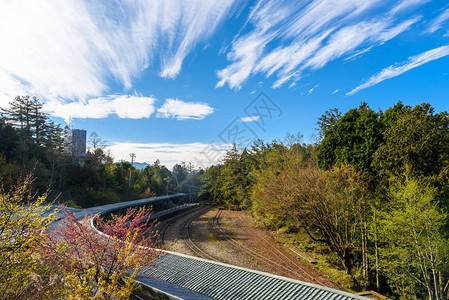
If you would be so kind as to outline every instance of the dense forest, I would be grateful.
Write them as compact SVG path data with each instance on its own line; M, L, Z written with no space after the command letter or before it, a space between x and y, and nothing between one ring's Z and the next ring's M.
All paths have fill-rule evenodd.
M365 103L343 114L336 109L327 110L318 120L319 141L312 145L302 144L300 136L289 136L283 141L264 142L260 140L255 142L250 149L239 151L235 148L229 151L221 163L210 167L204 173L201 197L211 198L226 205L237 205L249 211L268 227L294 233L304 233L312 240L327 246L330 257L335 257L335 264L351 275L354 289L372 289L394 298L446 299L449 295L448 287L449 273L449 201L449 116L447 112L436 113L429 103L411 107L399 102L386 110L376 112Z
M10 103L10 108L2 108L0 118L0 174L2 191L11 189L21 176L31 171L34 175L33 188L38 194L50 191L48 200L76 207L86 207L177 192L199 192L198 200L213 200L229 206L234 205L246 210L268 228L305 236L312 241L326 246L327 255L334 265L349 274L355 290L372 289L394 298L444 299L449 296L449 115L446 111L436 113L430 104L423 104L412 107L400 102L384 111L374 111L365 103L344 113L334 109L327 110L318 120L319 140L313 144L303 144L300 135L289 135L283 140L268 142L258 140L248 149L231 148L219 164L198 171L191 164L176 164L171 171L157 161L143 170L134 169L129 162L114 162L107 150L107 143L95 133L90 134L88 151L82 159L64 150L64 129L54 123L42 109L42 103L32 96L18 97ZM129 185L130 172L133 180Z
M88 149L85 156L81 158L68 151L71 147L64 142L64 129L54 123L42 109L43 105L37 98L28 96L17 96L10 104L9 108L2 108L0 116L0 177L3 185L12 185L26 172L32 171L35 177L34 188L39 193L50 191L48 199L76 207L88 207L133 199L180 192L192 193L197 192L201 184L200 178L203 171L196 171L191 164L176 164L171 171L157 161L141 170L132 167L131 163L124 161L114 163L112 158L107 151L107 142L94 132L90 133L88 141ZM131 186L129 182L130 172L132 172Z

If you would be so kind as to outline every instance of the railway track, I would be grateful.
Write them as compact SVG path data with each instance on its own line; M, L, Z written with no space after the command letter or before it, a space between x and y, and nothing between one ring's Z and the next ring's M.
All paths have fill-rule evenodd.
M247 229L247 225L238 227L248 232L251 236L256 238L264 247L266 252L273 253L283 261L275 260L268 256L260 253L244 245L229 235L222 227L219 220L223 211L219 210L214 217L212 223L213 227L216 228L220 235L229 242L243 251L265 263L267 265L276 269L281 268L292 277L322 285L330 285L324 283L307 273L299 264L295 262L284 252L276 247L269 241L258 233L254 231ZM243 225L243 221L239 219L237 220Z
M220 221L223 210L218 210L210 222L213 232L222 240L227 242L233 247L242 251L267 266L276 270L283 270L285 276L329 287L340 289L341 288L329 281L324 282L310 274L284 250L280 249L265 237L255 230L250 229L240 217L236 219L239 225L239 229L247 232L247 235L252 237L260 246L260 251L256 251L259 249L253 249L233 237L221 226ZM192 236L191 226L193 221L211 208L199 208L192 211L186 212L163 221L159 230L159 236L158 245L161 249L168 248L164 245L167 229L171 227L175 222L179 222L176 228L181 235L183 243L195 256L216 261L221 261L221 259L208 253L201 248Z
M200 248L193 240L190 231L190 226L193 220L195 220L198 216L202 215L206 211L210 209L208 208L203 208L196 213L187 220L183 225L183 238L186 244L190 249L193 252L198 256L204 258L212 260L217 260L217 258L209 254Z
M196 256L212 260L217 260L217 258L209 254L200 248L195 242L192 238L192 235L190 229L191 223L198 217L206 212L210 208L200 208L193 211L189 211L176 216L170 218L160 223L161 225L158 231L159 235L159 239L157 240L157 244L160 249L166 248L164 245L166 232L168 228L181 219L185 219L182 224L182 237L184 242L187 246Z
M156 244L159 249L163 249L164 247L166 231L171 225L180 219L190 214L192 214L192 211L187 211L177 215L176 215L165 220L159 223L158 224L158 229L157 227L158 233L158 239L156 240Z

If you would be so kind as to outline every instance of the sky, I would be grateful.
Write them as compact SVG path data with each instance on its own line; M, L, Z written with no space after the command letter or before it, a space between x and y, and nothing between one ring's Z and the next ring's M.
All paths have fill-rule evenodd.
M44 109L56 123L87 131L88 137L93 131L108 142L108 148L115 160L130 160L129 153L135 153L137 162L153 163L157 160L169 167L181 162L188 162L203 168L220 160L227 149L234 143L243 148L249 146L257 138L267 141L284 139L287 134L302 134L304 143L316 142L316 121L327 109L336 108L344 112L366 101L371 108L384 110L400 101L410 106L429 101L437 111L447 110L449 95L449 3L445 1L413 0L320 0L298 1L266 0L256 1L234 0L133 1L59 0L1 0L0 6L0 107L5 108L16 95L34 95L45 104Z

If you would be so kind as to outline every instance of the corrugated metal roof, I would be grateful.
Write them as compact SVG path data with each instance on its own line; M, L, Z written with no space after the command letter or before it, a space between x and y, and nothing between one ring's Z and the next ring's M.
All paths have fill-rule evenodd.
M361 299L369 299L364 297L333 289L262 272L252 270L172 252L166 252L164 255L158 258L153 262L155 266L142 268L139 273L186 288L214 299L333 299L338 300Z

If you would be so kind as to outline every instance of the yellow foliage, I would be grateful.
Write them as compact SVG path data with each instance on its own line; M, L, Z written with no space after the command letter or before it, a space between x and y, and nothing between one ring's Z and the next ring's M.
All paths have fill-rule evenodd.
M47 225L55 220L55 212L48 215L44 213L51 208L47 205L43 205L46 198L45 196L35 198L31 191L32 177L29 173L25 178L18 182L12 190L6 192L2 187L0 194L0 294L7 298L26 298L31 295L36 299L40 298L45 299L57 292L60 282L60 278L53 273L50 266L44 261L36 250L40 243L41 239L41 231L47 227Z
M141 266L149 263L157 255L152 248L139 247L150 240L141 240L141 236L145 231L136 218L145 219L150 212L140 210L135 214L126 215L134 226L134 231L125 226L112 227L121 220L124 225L126 220L117 217L111 228L123 234L119 237L101 235L92 228L88 219L80 222L71 214L67 214L64 227L48 232L48 225L56 220L56 211L49 214L50 206L44 204L46 196L35 198L31 190L32 178L29 174L10 191L0 190L0 296L5 299L128 299L137 286L134 280L138 273L129 274L129 270L136 270ZM102 224L108 227L108 222Z

